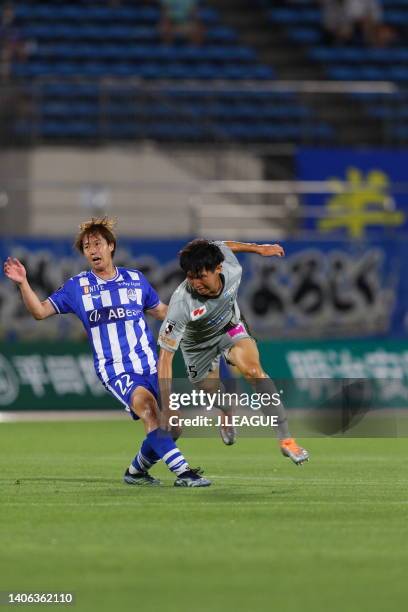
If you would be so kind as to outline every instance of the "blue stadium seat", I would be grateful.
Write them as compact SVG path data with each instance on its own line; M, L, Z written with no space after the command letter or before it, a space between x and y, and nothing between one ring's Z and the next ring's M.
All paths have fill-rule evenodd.
M391 66L389 69L389 78L396 81L404 82L408 81L408 67L406 66Z
M303 45L314 44L318 44L322 38L322 34L320 28L292 27L288 29L288 34L291 39L295 42Z
M54 2L29 2L17 4L17 19L24 36L37 41L37 48L26 63L13 66L14 76L29 80L38 95L39 105L38 111L42 119L40 131L44 138L58 139L75 138L93 139L102 134L105 138L156 138L160 140L196 140L220 137L267 142L288 138L300 141L305 130L313 131L327 138L329 128L314 119L309 109L299 103L296 95L251 89L239 82L243 80L265 81L275 78L274 69L258 62L254 49L239 43L236 31L222 23L218 11L202 2L200 17L205 24L205 44L198 47L188 44L166 45L161 42L159 25L160 13L159 6L126 1L116 7L109 6L104 0L83 0L73 3L61 0ZM136 84L131 85L133 76L150 81L165 79L175 84L186 80L203 81L203 87L194 91L172 87L147 99L141 95ZM309 33L316 25L317 8L313 6L302 6L296 18L290 19L285 12L272 11L280 19L292 21L298 30L304 23L310 24ZM236 82L234 90L217 92L204 87L205 80ZM51 82L53 78L68 78L70 82ZM112 86L106 84L105 76L112 79Z

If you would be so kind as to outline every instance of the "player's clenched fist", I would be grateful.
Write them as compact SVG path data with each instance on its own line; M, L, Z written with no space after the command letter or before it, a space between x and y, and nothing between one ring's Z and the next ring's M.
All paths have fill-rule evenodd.
M282 257L285 255L283 247L278 244L264 244L262 245L258 245L258 253L262 256L275 256Z
M26 278L26 270L22 263L16 258L8 257L4 264L4 272L7 277L11 280L17 283L22 283Z

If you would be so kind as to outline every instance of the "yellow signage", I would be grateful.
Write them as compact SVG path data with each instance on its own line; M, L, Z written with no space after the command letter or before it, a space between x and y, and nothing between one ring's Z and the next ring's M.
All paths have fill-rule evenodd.
M328 198L326 205L327 216L319 220L318 228L322 233L342 228L346 229L351 238L362 238L367 227L371 225L399 227L405 223L405 213L395 210L395 202L389 191L390 187L389 179L385 173L379 170L371 170L365 176L358 168L348 167L345 182L336 177L328 180L330 188L338 192Z

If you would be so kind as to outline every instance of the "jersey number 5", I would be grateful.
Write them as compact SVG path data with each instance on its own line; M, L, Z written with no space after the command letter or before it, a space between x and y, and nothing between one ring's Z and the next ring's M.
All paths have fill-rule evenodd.
M198 373L195 365L188 365L188 371L191 379L196 377Z

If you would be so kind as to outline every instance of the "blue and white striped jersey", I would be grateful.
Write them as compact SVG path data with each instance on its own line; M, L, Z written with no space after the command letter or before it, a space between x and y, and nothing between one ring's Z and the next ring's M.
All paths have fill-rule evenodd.
M133 373L147 375L156 373L157 356L154 339L146 323L143 311L157 306L160 302L158 295L140 271L116 267L116 276L106 282L91 271L82 272L71 278L59 289L48 298L58 314L73 313L79 317L83 324L93 348L95 371L104 384L121 373Z

